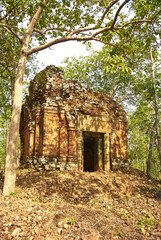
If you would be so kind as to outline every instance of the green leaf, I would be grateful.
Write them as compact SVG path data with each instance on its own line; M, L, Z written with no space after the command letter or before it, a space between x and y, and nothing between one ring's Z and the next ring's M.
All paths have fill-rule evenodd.
M148 215L149 218L152 218L152 214L150 212Z
M144 235L145 233L145 228L143 227L142 226L141 231Z
M48 9L48 6L42 2L40 2L40 7L44 9Z

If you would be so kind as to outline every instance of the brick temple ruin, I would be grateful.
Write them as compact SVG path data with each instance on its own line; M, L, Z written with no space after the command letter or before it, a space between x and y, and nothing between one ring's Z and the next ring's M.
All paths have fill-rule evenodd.
M20 130L21 144L21 164L33 164L39 169L47 169L45 170L60 169L86 171L90 172L100 170L109 171L115 163L126 164L128 157L127 134L127 121L126 114L122 106L115 101L111 96L89 89L83 84L76 81L64 79L62 70L54 66L49 66L44 70L37 74L35 78L31 81L29 89L29 95L22 107Z

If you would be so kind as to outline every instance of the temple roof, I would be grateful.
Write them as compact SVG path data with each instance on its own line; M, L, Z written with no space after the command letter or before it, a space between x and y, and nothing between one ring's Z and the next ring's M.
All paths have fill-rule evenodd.
M72 80L65 80L63 75L63 71L53 65L47 67L35 76L35 78L31 81L29 89L29 95L26 99L24 106L32 111L37 108L48 107L58 107L63 110L69 115L76 116L80 112L83 114L94 116L109 115L111 119L115 118L119 118L121 120L126 121L126 113L123 108L123 106L119 104L109 95L96 91L94 91L86 86L86 85L80 82Z

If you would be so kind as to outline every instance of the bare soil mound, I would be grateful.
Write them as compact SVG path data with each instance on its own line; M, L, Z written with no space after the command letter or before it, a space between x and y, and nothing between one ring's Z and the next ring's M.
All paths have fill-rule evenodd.
M57 171L53 172L38 172L32 169L18 170L16 187L16 191L9 196L4 198L0 191L0 240L14 239L41 240L102 240L119 239L130 240L134 239L141 240L157 240L161 239L161 210L160 205L161 201L157 197L157 192L161 187L160 183L154 180L148 180L142 172L132 169L128 169L116 170L108 172L92 172L94 173L82 172ZM0 178L0 185L2 188L3 177Z

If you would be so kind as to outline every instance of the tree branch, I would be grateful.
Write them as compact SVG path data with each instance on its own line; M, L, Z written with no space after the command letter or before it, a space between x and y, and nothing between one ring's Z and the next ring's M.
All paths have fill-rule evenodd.
M108 5L106 9L101 18L101 21L103 21L106 15L113 5L115 5L115 3L116 3L120 0L115 0L115 1Z
M91 35L93 36L91 37L94 37L104 32L111 30L111 27L105 27L100 29ZM119 26L118 28L114 28L114 30L119 30L120 28Z
M82 28L74 30L69 34L68 33L68 37L71 37L75 34L83 32L92 30L96 30L98 28L94 27L88 27L86 28Z
M35 26L40 16L43 11L43 8L40 6L34 15L29 25L27 30L26 31L24 35L23 42L23 46L22 51L27 53L27 48L32 34ZM49 0L44 0L43 3L43 4L47 5L48 1Z
M153 31L154 33L159 35L160 33L161 35L161 30L160 32L156 31L154 25L152 24Z
M10 26L4 23L0 23L0 27L5 28L11 32L19 41L22 45L22 39L18 36L16 32L14 32Z
M28 51L27 52L27 56L31 55L32 54L45 49L52 46L53 45L64 42L75 40L81 41L86 40L94 40L90 37L82 37L84 38L78 37L65 37L63 38L55 39L47 43L40 46L34 48Z
M55 45L59 43L70 41L96 41L101 42L108 45L119 48L119 46L115 44L106 42L105 41L101 41L101 39L96 38L91 35L92 36L84 37L69 37L69 36L62 38L56 39L40 46L34 48L28 51L27 52L27 56L31 55L32 54L40 51L52 46L53 45Z
M6 13L3 17L0 17L0 21L5 19L12 11L14 8L15 7L12 8L8 11ZM5 12L3 10L0 12Z
M154 15L152 19L154 20L156 17L157 16L161 13L161 10L159 11Z
M59 27L52 27L42 30L34 28L33 32L36 32L42 35L44 35L46 32L54 30L61 30L61 28Z
M118 45L113 43L111 43L104 41L100 40L102 39L93 38L93 40L104 44L107 45L117 48L122 48Z
M117 99L118 102L122 102L126 100L127 99L131 99L129 98L133 99L132 93L128 93L130 94L127 94Z
M0 17L0 21L6 18L10 12L8 12L2 17Z
M125 0L120 6L117 11L114 18L113 22L111 26L111 28L112 30L117 20L119 14L121 10L130 0Z
M85 37L77 36L73 37L74 34L76 34L91 30L95 30L98 28L94 27L90 27L86 28L83 28L72 31L68 36L62 38L56 39L53 40L47 43L40 46L34 48L28 51L27 52L27 56L31 55L32 54L45 49L59 43L70 41L90 41L92 40L101 42L105 44L107 44L114 47L120 48L121 47L116 44L115 44L103 41L100 39L95 37L98 35L104 32L111 30L111 27L105 27L98 30L89 36L83 36ZM161 21L147 20L136 20L134 21L128 22L123 25L122 26L113 28L112 30L118 30L122 29L128 25L131 24L139 23L154 22L161 22ZM122 8L129 0L126 0L120 7L115 16L116 19L118 15L118 14ZM40 30L39 31L40 33Z
M141 20L136 20L128 22L121 26L120 29L122 29L128 25L138 23L151 23L149 22L153 23L155 22L156 23L161 23L161 21L150 20L146 19L145 20L143 19Z
M95 26L93 27L89 27L77 29L72 31L66 36L65 37L59 38L52 40L51 41L40 46L34 48L27 51L26 49L26 52L27 56L28 56L34 53L41 51L54 45L60 43L70 41L96 41L104 43L114 47L120 48L120 46L114 43L112 43L104 41L97 37L98 35L111 30L116 31L124 28L130 24L143 23L150 22L148 23L157 22L153 20L136 20L127 22L121 26L117 27L114 27L118 17L121 10L130 0L125 0L119 7L116 13L113 21L111 26L109 27L104 27L99 29ZM56 27L52 27L42 30L36 29L35 30L33 26L33 31L43 35L48 31L56 30L60 30L62 28ZM114 4L118 2L118 0L114 0L106 9L102 17L103 20L108 11ZM87 32L89 31L93 31L95 32L91 33L90 32L86 34L84 33ZM79 34L80 34L80 36L76 35ZM130 40L129 38L128 41Z

